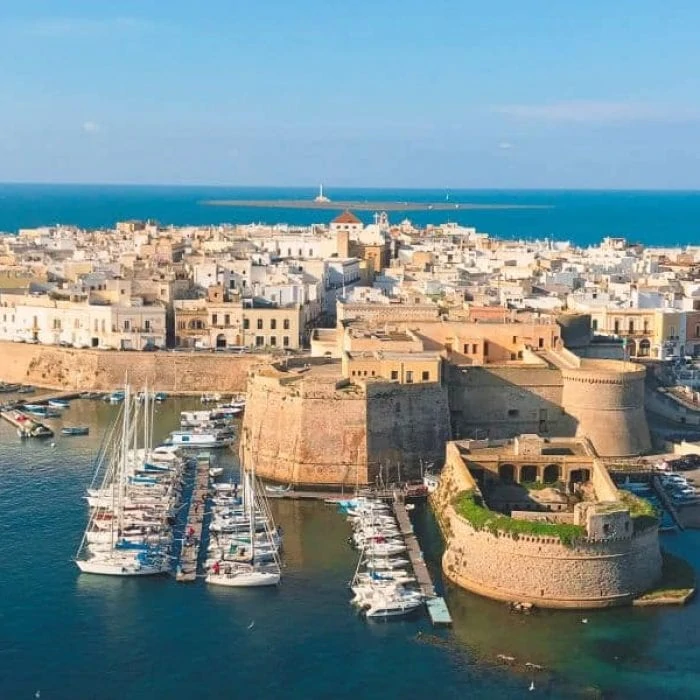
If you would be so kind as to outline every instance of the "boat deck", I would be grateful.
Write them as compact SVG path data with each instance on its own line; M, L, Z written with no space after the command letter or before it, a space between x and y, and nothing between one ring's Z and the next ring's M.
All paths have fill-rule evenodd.
M189 505L185 531L185 538L183 542L175 578L179 582L192 582L196 581L199 552L202 536L204 514L209 491L209 479L210 459L198 459L195 468L194 483ZM188 532L192 533L191 537L187 537Z

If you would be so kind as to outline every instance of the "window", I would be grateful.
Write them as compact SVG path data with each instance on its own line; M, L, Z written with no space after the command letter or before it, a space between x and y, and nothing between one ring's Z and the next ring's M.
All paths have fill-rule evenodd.
M270 322L270 329L274 330L277 328L276 319L271 319Z
M648 324L649 324L648 320L645 319L643 322L643 331L646 335L648 332Z
M123 325L124 331L129 331L130 329L130 321L128 320L124 320Z
M469 354L469 344L464 344L464 354Z
M213 314L212 317L212 325L216 326L218 322L218 314Z
M488 341L484 341L484 355L485 357L488 356L489 352L489 345Z
M619 334L620 327L620 323L619 319L615 319L614 324L614 332L615 334Z
M260 317L258 320L257 318L257 329L260 330L263 328L263 321Z
M398 380L399 376L399 375L398 371L394 370L392 370L391 373L391 380Z
M250 321L248 318L244 318L243 321L243 326L244 330L248 330L250 327Z
M225 314L224 319L224 325L228 327L229 325L230 327L230 314Z
M628 325L628 332L631 334L633 334L635 330L634 325L634 320L632 319L630 319Z
M144 322L144 330L146 331L150 331L151 329L151 321L147 319Z
M61 320L57 318L53 320L53 326L54 330L61 330Z
M538 346L539 348L543 348L544 346L544 338L540 337L538 339Z
M512 339L512 344L517 344L517 336L513 336Z
M475 354L477 353L477 346L476 344L472 344L472 353Z
M264 346L264 337L262 336L256 336L255 341L255 343L257 347L261 347Z
M413 371L407 371L406 374L406 383L413 383Z
M271 336L270 339L270 345L272 346L276 346L277 344L277 340L276 336Z
M598 320L596 319L592 319L592 329L593 331L597 331L598 329Z
M283 345L284 347L288 347L290 343L289 342L289 338L288 336L284 336L283 339Z
M517 417L519 415L519 411L516 409L509 409L508 412L508 417L511 418Z
M422 381L429 381L430 379L430 372L428 371L423 371L422 374Z
M516 360L517 356L516 353L510 353L510 360L512 361Z
M290 323L289 319L284 319L283 322L283 329L285 330L289 330L290 328Z

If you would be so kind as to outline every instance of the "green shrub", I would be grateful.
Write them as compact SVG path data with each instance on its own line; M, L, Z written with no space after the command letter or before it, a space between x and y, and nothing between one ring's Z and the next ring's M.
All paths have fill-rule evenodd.
M485 507L471 490L463 492L456 497L454 505L457 513L466 520L476 530L485 530L495 535L499 533L506 533L517 539L521 535L558 538L565 546L571 546L575 540L585 536L585 528L578 525L560 523L554 524L540 521L522 520L515 519L492 511Z

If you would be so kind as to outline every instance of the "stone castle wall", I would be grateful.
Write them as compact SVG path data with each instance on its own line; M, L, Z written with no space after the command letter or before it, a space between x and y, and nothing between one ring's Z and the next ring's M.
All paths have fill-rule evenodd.
M334 487L373 484L381 470L385 479L396 480L400 469L402 478L418 472L420 459L431 461L439 459L450 436L446 392L438 384L401 386L392 383L374 382L352 384L335 376L303 378L263 372L253 373L249 380L243 428L242 455L244 464L252 465L254 459L257 475L277 482L319 487Z
M448 454L438 489L430 498L447 542L442 564L445 575L456 584L475 593L500 600L532 603L541 607L568 608L598 608L629 603L633 598L651 588L658 580L661 570L661 558L656 527L648 529L628 538L594 541L583 540L572 546L565 546L556 538L499 534L476 530L454 510L451 502L460 492L474 487L474 482L466 467Z
M645 367L617 361L582 360L581 369L562 369L562 408L575 422L575 435L589 438L600 456L625 456L642 454L651 450L651 440L644 410L644 391Z
M170 392L199 393L204 391L237 392L245 391L248 372L253 366L269 361L269 356L253 355L229 355L212 353L136 352L124 352L66 348L20 343L0 342L0 381L29 384L52 389L84 391L110 391L123 386L126 375L133 385L139 387L146 383L159 390Z

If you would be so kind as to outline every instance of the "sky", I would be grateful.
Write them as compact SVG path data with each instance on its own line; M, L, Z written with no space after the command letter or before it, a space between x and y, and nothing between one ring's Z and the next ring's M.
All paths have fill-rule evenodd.
M329 187L700 189L700 2L672 0L590 0L576 3L533 0L322 0L118 0L1 0L0 5L0 182L138 183L302 186L323 182Z

